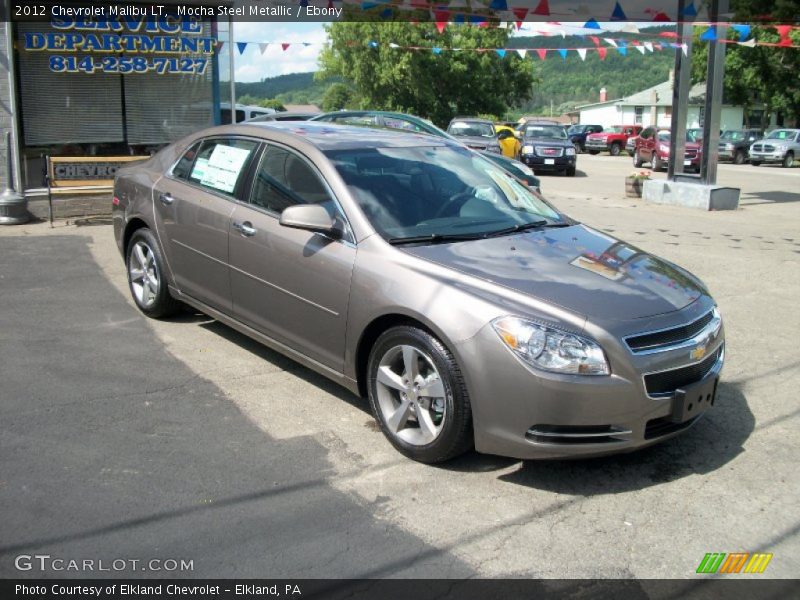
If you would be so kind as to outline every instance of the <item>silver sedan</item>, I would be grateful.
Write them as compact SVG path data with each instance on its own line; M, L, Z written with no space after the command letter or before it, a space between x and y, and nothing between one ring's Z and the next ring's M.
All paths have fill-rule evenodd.
M460 145L430 136L309 122L242 124L208 129L170 145L144 163L120 170L114 186L114 228L136 306L148 316L164 319L187 304L321 373L368 400L385 437L403 454L423 462L445 461L473 447L478 451L527 459L600 455L642 448L687 430L713 406L724 355L724 332L716 304L701 282L685 270L567 217L512 175Z

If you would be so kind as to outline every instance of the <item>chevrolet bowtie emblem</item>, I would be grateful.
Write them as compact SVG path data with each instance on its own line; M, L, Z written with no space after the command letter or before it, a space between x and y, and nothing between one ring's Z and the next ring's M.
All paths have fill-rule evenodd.
M706 354L707 349L706 345L702 345L697 347L690 352L690 358L695 361L701 360Z

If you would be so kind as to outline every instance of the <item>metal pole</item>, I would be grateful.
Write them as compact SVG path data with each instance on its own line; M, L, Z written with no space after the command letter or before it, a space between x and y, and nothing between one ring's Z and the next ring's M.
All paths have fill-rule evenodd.
M7 131L5 137L6 153L7 157L6 166L7 183L5 191L0 196L0 224L7 225L23 224L29 220L29 215L27 209L27 202L24 196L16 191L14 183L15 178L14 171L14 161L13 157L11 132Z
M701 181L708 185L716 185L722 98L723 94L723 77L724 73L726 44L717 41L726 38L727 32L727 26L720 23L721 16L728 11L728 0L711 0L709 11L709 20L713 25L716 39L709 42L708 51L706 86L701 165Z
M686 55L684 57L683 48L677 49L675 57L672 104L673 110L670 128L670 160L668 166L667 180L674 181L683 176L684 172L683 158L685 154L686 130L686 125L688 110L689 91L691 86L691 62L693 26L684 22L684 10L686 6L686 0L678 0L678 11L677 38L679 43L687 45Z
M8 87L10 95L11 126L13 133L13 140L17 145L21 139L18 120L18 115L16 91L16 78L15 73L16 67L14 57L14 41L15 29L10 19L5 23L6 31L6 52L8 64L7 72L8 76ZM20 187L20 191L24 189L24 183L22 179L21 164L18 148L16 146L14 154L13 152L15 180ZM10 14L10 0L3 3L8 15Z
M231 123L236 124L236 103L235 80L234 49L235 51L234 36L234 26L233 17L229 16L228 26L229 24L229 58L230 80L231 112Z

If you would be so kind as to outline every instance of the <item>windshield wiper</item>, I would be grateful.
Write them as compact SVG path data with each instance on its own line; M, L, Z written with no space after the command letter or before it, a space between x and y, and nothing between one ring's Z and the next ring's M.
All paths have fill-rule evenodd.
M485 237L481 234L432 234L426 235L403 237L392 237L385 240L392 245L399 245L417 243L424 243L433 244L454 241L476 240Z
M558 222L552 223L545 220L541 220L523 224L518 224L508 228L502 229L486 234L485 237L490 237L501 236L521 232L531 229L535 229L547 227L553 228L558 227L566 227L571 225L565 222Z

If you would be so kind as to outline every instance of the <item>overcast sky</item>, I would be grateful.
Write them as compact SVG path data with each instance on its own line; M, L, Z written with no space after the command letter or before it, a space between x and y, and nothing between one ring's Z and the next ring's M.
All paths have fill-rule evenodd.
M236 49L235 56L236 82L251 82L283 74L316 71L318 67L317 61L322 45L327 39L322 23L291 23L236 22L234 26L234 39L238 42L252 42L241 56ZM549 30L552 35L560 35L562 31L567 34L600 34L595 30L586 30L581 27L584 22L552 24L538 23L525 23L522 29L514 35L534 35L539 31ZM623 23L600 23L603 30L618 30L626 25ZM262 55L257 43L270 43ZM655 23L636 23L642 29ZM291 44L286 50L282 50L281 43ZM303 46L303 42L311 45Z

